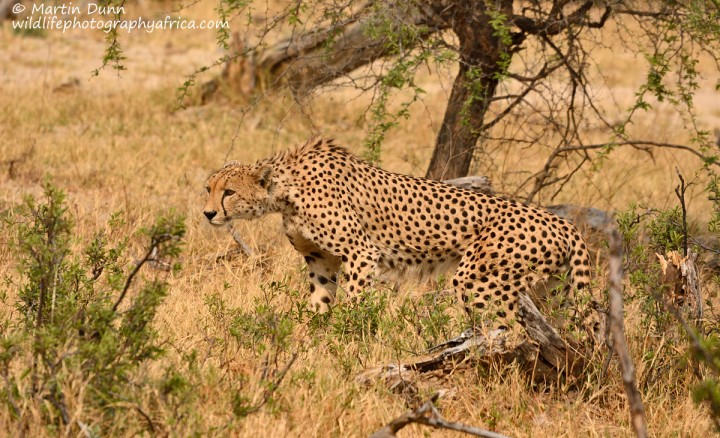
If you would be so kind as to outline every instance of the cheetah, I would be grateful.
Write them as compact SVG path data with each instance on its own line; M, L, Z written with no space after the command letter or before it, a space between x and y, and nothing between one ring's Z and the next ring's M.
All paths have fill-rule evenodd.
M563 300L571 301L577 292L588 288L591 276L589 250L577 229L567 221L551 213L513 201L453 186L433 180L388 172L364 161L329 139L316 137L301 145L250 165L230 162L208 178L206 189L209 195L203 214L212 225L221 226L234 219L255 219L271 213L281 213L285 232L291 244L304 258L309 270L310 305L318 312L328 312L335 299L341 267L346 279L344 289L351 299L357 299L361 291L369 286L375 274L412 269L430 273L435 267L455 266L451 283L458 300L468 312L482 312L489 315L499 328L505 328L517 318L519 294L527 293L534 300L564 294ZM551 285L559 278L564 279L565 287Z

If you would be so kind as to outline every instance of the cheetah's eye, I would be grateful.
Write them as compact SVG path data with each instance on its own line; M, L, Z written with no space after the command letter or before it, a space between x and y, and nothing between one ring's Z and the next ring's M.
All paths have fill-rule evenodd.
M235 192L235 191L227 189L224 192L224 196L230 196L236 193Z
M206 190L209 194L211 192L211 188L208 186L207 185Z

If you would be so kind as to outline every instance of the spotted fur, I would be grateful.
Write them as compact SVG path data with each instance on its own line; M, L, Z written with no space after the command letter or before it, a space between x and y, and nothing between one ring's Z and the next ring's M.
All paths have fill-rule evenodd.
M222 225L232 219L254 219L269 213L282 213L285 231L291 243L304 257L309 269L311 302L319 312L327 311L334 301L341 264L346 277L345 290L353 299L368 285L374 274L383 271L412 269L427 273L439 266L455 266L452 285L458 298L468 311L489 313L502 326L515 319L519 294L528 293L534 298L547 300L562 293L561 301L571 302L573 293L588 286L591 274L588 247L575 227L562 218L533 207L426 179L387 172L361 160L330 140L315 138L291 151L286 151L252 165L229 163L210 177L206 186L210 195L204 212L213 225ZM556 280L565 276L566 287L555 287Z

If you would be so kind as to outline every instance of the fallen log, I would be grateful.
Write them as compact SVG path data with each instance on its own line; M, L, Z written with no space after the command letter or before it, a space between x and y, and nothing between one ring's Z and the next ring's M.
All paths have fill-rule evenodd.
M490 195L494 195L494 191L491 183L488 177L484 176L467 176L464 177L443 181L444 183L463 188Z
M517 344L507 331L499 330L486 331L469 329L457 337L432 348L424 355L409 358L401 362L388 364L367 369L355 377L358 383L367 385L380 380L392 390L405 388L407 384L434 373L448 374L461 367L471 367L496 360L507 362L515 361L526 371L530 373L532 380L538 382L555 382L560 375L571 378L580 376L587 362L587 358L581 345L570 344L561 337L556 329L551 326L529 297L523 294L519 299L519 308L518 317L525 329L526 337Z
M568 204L552 205L542 208L568 220L577 226L583 225L599 231L605 230L607 226L614 222L614 213L591 207L585 207ZM493 195L494 193L491 182L487 176L467 176L465 177L442 181L448 184L486 194Z
M395 54L392 37L403 29L417 29L417 41L425 40L437 32L449 27L451 23L436 12L447 9L446 2L438 0L425 4L398 2L365 2L346 18L335 23L321 24L310 31L290 34L269 45L242 41L237 33L232 36L230 53L221 76L203 84L202 103L210 101L222 84L226 84L246 95L258 94L285 84L297 95L304 95L315 89L376 60ZM369 31L372 29L388 25L392 28L386 33Z
M598 231L604 230L609 226L615 223L614 212L601 210L593 207L585 207L568 204L562 204L544 207L544 209L568 220L576 225L585 225Z

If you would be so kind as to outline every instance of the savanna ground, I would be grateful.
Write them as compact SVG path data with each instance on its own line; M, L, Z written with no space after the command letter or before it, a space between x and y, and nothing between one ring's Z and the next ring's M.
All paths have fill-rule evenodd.
M243 114L241 100L177 109L177 90L188 73L219 58L214 31L161 30L122 34L127 71L103 70L97 78L90 74L101 62L106 45L103 32L79 31L21 35L4 26L0 31L0 161L25 157L11 168L0 169L0 209L8 209L30 194L40 196L45 177L67 192L69 209L80 241L87 240L118 211L124 222L117 233L130 236L171 208L184 215L187 228L180 272L169 276L170 289L155 322L166 354L142 367L139 378L162 380L170 367L185 376L180 389L164 391L152 385L137 403L153 420L156 433L173 435L300 436L361 436L369 434L408 409L405 398L381 386L362 387L353 378L366 367L389 362L424 349L460 332L462 325L451 305L431 299L436 286L407 282L397 294L382 290L365 310L341 312L319 322L307 315L289 316L307 288L302 261L282 235L278 217L236 226L256 255L216 261L216 255L232 248L233 242L226 230L211 229L202 216L205 178L228 158L250 162L300 142L318 130L357 152L361 152L368 98L349 90L325 91L306 103L302 111L290 97L271 96ZM445 418L515 436L629 436L631 431L625 397L617 366L613 361L602 383L591 373L579 390L566 391L562 384L534 389L515 368L494 366L460 374L435 385L452 391L438 402ZM685 360L681 342L664 352L662 337L645 326L641 300L627 302L626 328L647 413L650 433L655 436L708 436L714 429L706 409L693 403L689 387L696 381ZM601 168L577 176L555 201L610 210L626 210L632 202L662 209L677 205L675 165L691 180L701 163L687 154L657 151L653 157L637 151L617 150ZM425 72L420 80L426 94L412 109L410 118L389 133L381 155L384 169L421 176L430 157L452 79L452 71ZM540 147L506 149L487 144L474 169L490 177L499 193L509 193L525 171L541 168L546 152ZM643 79L643 61L629 53L605 51L597 53L606 80L619 104L631 105L634 92ZM637 117L632 132L649 140L686 143L690 136L673 107L658 105ZM720 100L708 77L695 101L704 128L720 127ZM120 422L102 425L102 435L131 435L147 429L146 421L129 403ZM270 401L254 413L243 410L261 400L268 370L282 370L294 351L299 355ZM691 223L699 229L708 220L709 206L700 181L687 195ZM12 227L0 229L0 275L13 277L16 265ZM27 405L29 435L77 433L77 429L42 427L43 408ZM596 237L597 289L606 287L606 253L601 239ZM96 414L76 399L65 400L72 415L91 425ZM186 17L215 19L212 6L201 3L182 12ZM18 429L10 408L1 406L0 428L10 434ZM454 434L410 426L401 436ZM263 327L262 323L286 323L290 334ZM149 15L164 9L148 2L137 10ZM4 312L13 312L13 287L5 296ZM140 242L133 239L130 254L140 257ZM430 395L434 388L430 384L417 399ZM597 132L599 141L607 141L609 133ZM613 38L615 30L608 28L603 38ZM599 92L598 103L611 97ZM655 360L663 353L672 359Z

